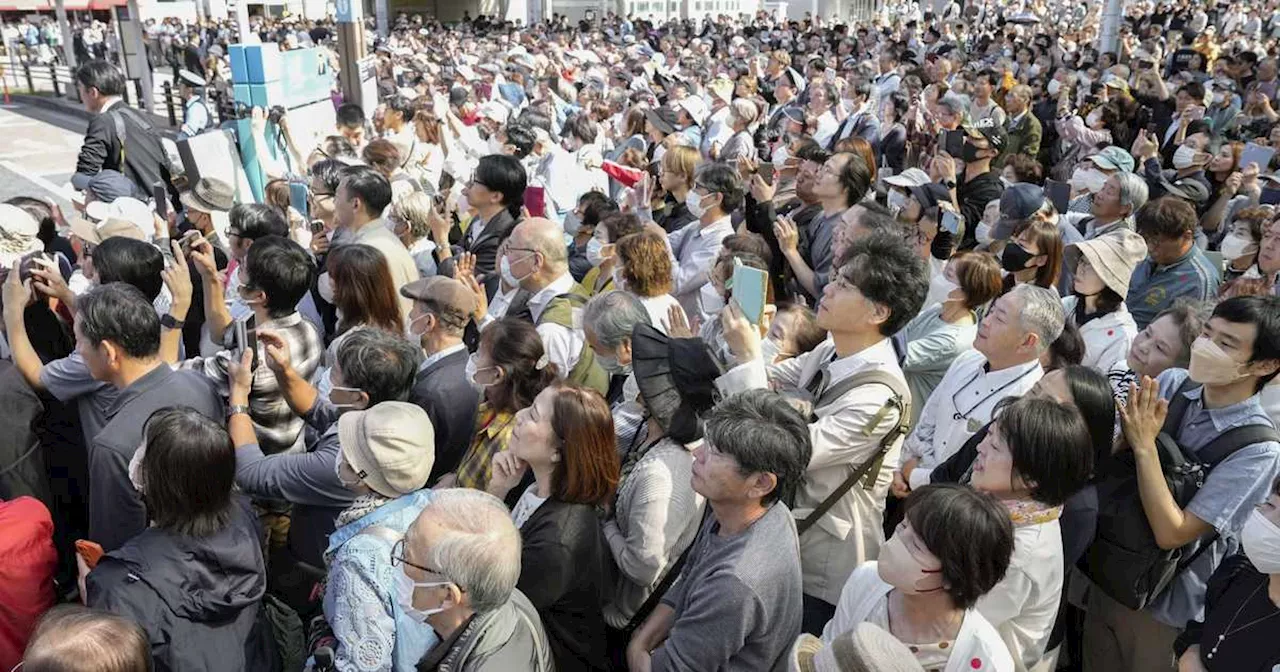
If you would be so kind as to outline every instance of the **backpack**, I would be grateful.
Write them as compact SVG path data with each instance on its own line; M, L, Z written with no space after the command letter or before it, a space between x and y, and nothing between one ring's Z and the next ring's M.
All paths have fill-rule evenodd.
M1199 541L1201 545L1192 552L1193 543L1177 549L1165 550L1158 546L1145 513L1139 492L1133 451L1126 450L1113 455L1099 471L1096 536L1081 562L1081 568L1104 593L1132 610L1140 610L1153 601L1175 578L1217 540L1218 533ZM1188 378L1177 389L1171 399L1165 422L1155 442L1166 483L1178 506L1185 509L1216 465L1244 447L1265 441L1280 441L1276 430L1267 425L1251 425L1229 429L1194 453L1179 445L1175 438L1190 401L1184 393L1200 386Z

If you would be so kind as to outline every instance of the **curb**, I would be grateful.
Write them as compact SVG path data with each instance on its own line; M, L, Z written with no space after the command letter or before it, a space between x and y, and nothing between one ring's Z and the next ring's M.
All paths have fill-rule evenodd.
M13 102L27 104L78 118L88 122L96 115L84 109L79 103L50 95L17 94L11 93L10 97ZM157 128L162 132L170 129L168 118L160 115L150 114L148 117ZM136 107L132 107L136 111L143 112Z
M11 94L10 98L15 102L29 105L77 117L87 121L94 116L82 107L52 96L25 94Z

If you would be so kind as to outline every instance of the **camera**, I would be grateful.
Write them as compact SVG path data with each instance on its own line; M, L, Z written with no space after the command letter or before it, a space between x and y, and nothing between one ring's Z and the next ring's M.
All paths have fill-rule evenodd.
M270 108L267 118L270 123L279 125L286 113L286 109L282 106L276 105Z

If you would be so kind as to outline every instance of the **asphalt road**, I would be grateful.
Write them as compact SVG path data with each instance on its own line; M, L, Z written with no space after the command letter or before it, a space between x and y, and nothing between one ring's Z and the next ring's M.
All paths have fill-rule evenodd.
M0 105L0 202L19 196L32 196L55 201L65 209L70 207L68 196L69 190L68 180L74 171L76 159L87 122L74 116L22 103L16 103L9 105Z

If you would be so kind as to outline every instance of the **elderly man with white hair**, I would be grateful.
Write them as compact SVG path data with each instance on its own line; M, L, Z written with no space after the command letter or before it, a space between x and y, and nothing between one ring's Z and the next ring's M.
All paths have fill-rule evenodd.
M1106 177L1102 189L1093 195L1089 213L1069 212L1061 215L1064 223L1075 228L1081 232L1086 240L1091 240L1116 231L1125 230L1132 231L1134 227L1133 215L1147 202L1149 193L1146 182L1140 175L1125 171L1119 171L1114 174Z
M656 326L641 301L632 294L618 289L595 296L586 306L583 318L584 335L601 368L611 376L606 400L610 403L619 450L635 445L636 435L645 418L644 410L637 400L639 389L632 372L632 333L639 324Z
M521 571L521 539L502 501L479 490L447 489L434 492L431 505L424 509L391 554L399 606L409 617L432 627L441 639L419 662L419 670L452 669L480 672L504 672L508 670L551 672L554 668L547 639L539 615L527 598L515 587Z
M582 326L582 314L590 293L573 279L569 271L567 250L560 225L546 218L531 218L520 223L513 229L498 265L504 282L520 289L509 303L490 312L482 292L471 280L473 291L477 291L479 326L482 331L495 321L510 316L524 317L535 324L549 360L556 365L560 378L598 390L603 395L609 390L608 376L598 363L585 338Z

